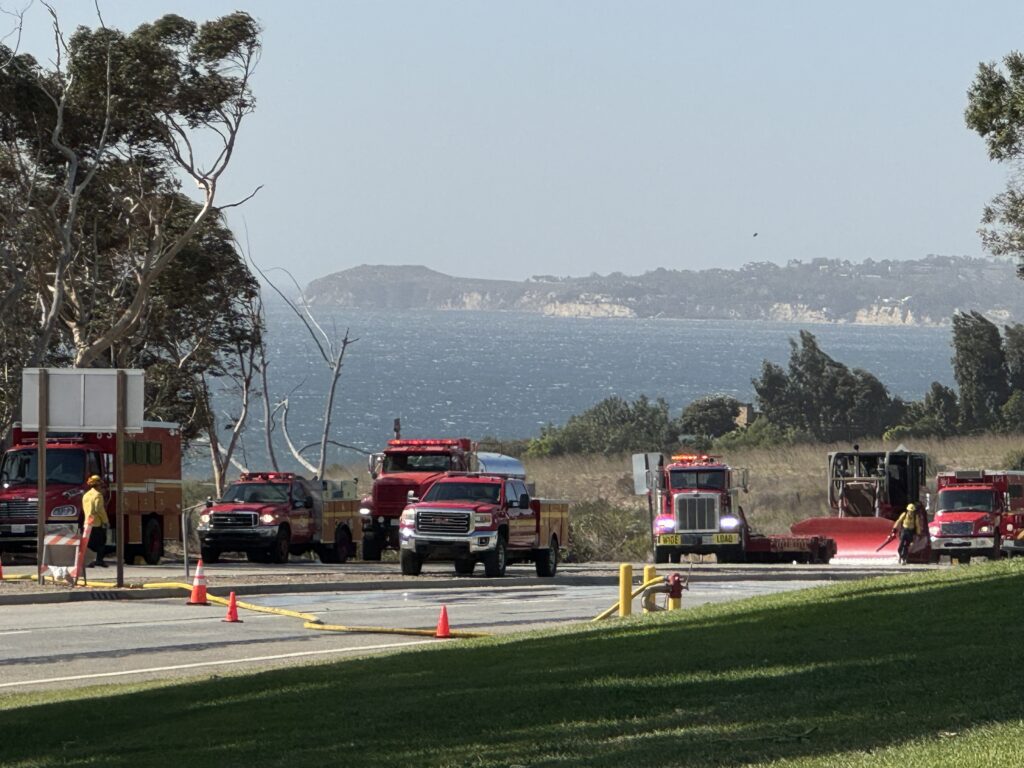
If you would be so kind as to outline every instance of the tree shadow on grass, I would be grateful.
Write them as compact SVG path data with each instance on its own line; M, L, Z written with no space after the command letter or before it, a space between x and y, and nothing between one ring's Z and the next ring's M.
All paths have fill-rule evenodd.
M153 745L185 743L189 766L343 765L348 766L704 766L805 758L822 760L849 750L872 751L945 732L1024 719L1024 703L1007 680L1006 650L1021 646L1023 569L1002 563L959 580L953 576L890 579L841 586L808 596L799 594L633 620L577 634L545 635L439 647L398 655L192 683L66 705L48 704L0 712L0 764L83 765L99 754L107 766L166 765L166 755ZM94 729L96 716L104 718L103 732ZM115 733L118 750L108 749Z

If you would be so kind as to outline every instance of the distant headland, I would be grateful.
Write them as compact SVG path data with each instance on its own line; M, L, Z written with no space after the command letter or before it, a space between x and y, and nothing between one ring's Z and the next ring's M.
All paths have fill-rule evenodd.
M919 260L850 262L818 258L807 262L791 261L785 266L764 262L748 264L738 269L682 270L657 269L635 277L618 273L580 277L535 276L522 282L454 277L420 266L356 266L312 281L305 290L305 298L313 304L369 309L483 310L527 312L561 317L719 319L806 323L842 323L884 325L947 325L956 311L978 311L997 324L1024 321L1024 282L1018 279L1014 262L976 257L931 255Z

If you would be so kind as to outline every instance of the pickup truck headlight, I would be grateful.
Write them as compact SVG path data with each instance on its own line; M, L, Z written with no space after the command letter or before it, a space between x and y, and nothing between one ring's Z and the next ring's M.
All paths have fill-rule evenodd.
M271 524L275 522L276 516L272 513L265 513L261 515L260 520L263 524Z
M991 525L982 525L979 529L979 533L983 534L987 534L992 533L993 529Z
M77 517L79 513L77 507L70 505L63 505L55 508L52 512L50 517L61 518Z
M199 520L200 524L204 525L208 525L210 523L211 515L206 513L200 515Z
M478 528L488 528L493 526L493 515L488 512L484 513L474 513L474 526Z
M415 510L405 510L401 513L400 520L400 524L406 526L415 526L416 513Z

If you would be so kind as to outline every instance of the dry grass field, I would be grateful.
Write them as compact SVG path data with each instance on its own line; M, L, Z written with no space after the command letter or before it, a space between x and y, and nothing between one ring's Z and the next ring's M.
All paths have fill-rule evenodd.
M525 459L527 472L541 497L568 499L573 503L573 549L578 560L645 558L650 550L649 516L646 498L633 494L630 456L591 455ZM847 443L784 446L711 453L736 466L750 469L749 493L741 495L741 504L755 529L765 533L783 533L797 520L828 513L826 497L826 457L829 452L851 449ZM1024 435L990 435L960 438L907 441L906 448L928 454L930 476L941 470L978 468L1006 469L1013 454L1024 452ZM358 478L360 492L367 492L372 484L363 466L335 466L328 473L334 479ZM894 450L898 445L865 440L859 444L863 451ZM209 491L203 485L190 483L188 496L198 502Z
M528 473L542 496L568 499L574 502L573 523L576 548L581 559L600 559L633 556L642 557L649 545L647 499L633 495L630 456L610 457L597 455L526 460ZM850 445L836 443L739 450L718 455L733 466L750 469L749 493L741 495L741 503L754 528L765 533L784 533L794 521L828 512L826 496L826 457L829 452L850 449ZM929 455L929 476L944 470L978 468L1007 468L1009 456L1024 449L1024 435L994 435L941 440L933 439L908 442L906 447ZM863 451L895 450L897 445L866 441L859 444Z

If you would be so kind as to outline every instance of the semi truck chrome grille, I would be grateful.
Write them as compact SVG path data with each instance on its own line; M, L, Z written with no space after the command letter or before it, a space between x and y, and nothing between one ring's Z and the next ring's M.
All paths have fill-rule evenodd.
M941 533L944 535L964 536L973 534L973 523L969 522L943 522L941 525Z
M36 501L17 500L15 501L0 502L0 516L11 518L24 518L32 520L37 519L38 509Z
M211 515L210 522L212 528L228 529L233 528L254 527L257 522L257 517L256 513L246 512L234 512L230 513L216 513Z
M420 510L417 514L416 528L418 532L425 533L448 534L467 534L470 529L470 515L463 512L455 512L443 510Z
M677 531L717 531L719 515L717 495L681 495L674 497Z

